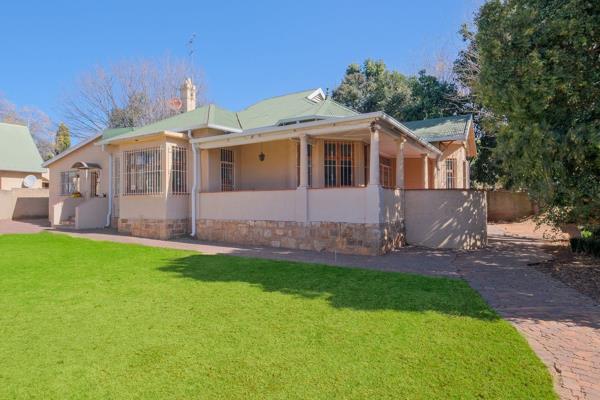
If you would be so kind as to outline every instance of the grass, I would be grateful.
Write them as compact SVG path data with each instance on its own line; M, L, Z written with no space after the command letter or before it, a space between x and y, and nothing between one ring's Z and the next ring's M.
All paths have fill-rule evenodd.
M287 262L220 256L72 238L64 235L45 233L35 235L0 235L0 398L184 398L221 399L284 398L310 399L355 398L466 399L470 398L535 399L555 398L549 374L520 335L509 324L499 318L464 281Z

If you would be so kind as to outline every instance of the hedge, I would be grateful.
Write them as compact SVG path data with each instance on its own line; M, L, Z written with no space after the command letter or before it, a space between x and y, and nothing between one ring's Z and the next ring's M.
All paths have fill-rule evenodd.
M589 237L587 238L571 238L570 240L571 248L573 252L590 254L591 255L600 258L600 238Z

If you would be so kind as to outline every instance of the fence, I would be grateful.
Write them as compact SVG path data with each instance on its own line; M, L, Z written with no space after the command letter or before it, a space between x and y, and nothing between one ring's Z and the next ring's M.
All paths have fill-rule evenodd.
M0 220L7 219L48 218L48 189L13 189L11 190L0 190Z

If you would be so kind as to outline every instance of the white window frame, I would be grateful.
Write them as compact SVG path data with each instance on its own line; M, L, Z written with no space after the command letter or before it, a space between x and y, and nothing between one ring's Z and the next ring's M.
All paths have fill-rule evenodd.
M173 195L184 195L189 194L187 178L188 160L188 155L187 157L188 150L186 147L178 146L172 146L170 151L171 157L170 173L171 179L170 190Z
M63 171L60 173L61 181L61 190L60 192L61 196L69 196L78 191L79 179L79 171Z
M126 151L122 152L123 164L123 189L122 196L147 195L161 195L164 189L163 174L164 154L163 147L153 147Z

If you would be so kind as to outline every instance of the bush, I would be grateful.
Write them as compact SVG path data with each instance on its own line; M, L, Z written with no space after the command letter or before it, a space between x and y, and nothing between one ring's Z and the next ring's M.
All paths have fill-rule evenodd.
M571 238L570 242L572 251L578 253L584 253L589 254L595 257L600 257L600 238L589 237L581 238Z

